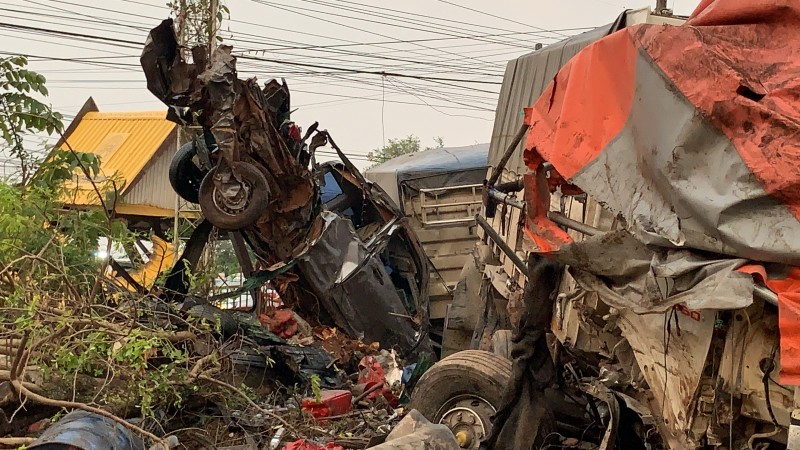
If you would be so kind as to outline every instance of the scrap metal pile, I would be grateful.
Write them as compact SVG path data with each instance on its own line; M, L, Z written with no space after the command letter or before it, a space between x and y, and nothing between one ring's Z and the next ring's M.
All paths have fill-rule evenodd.
M86 333L119 336L119 342L103 344L98 361L127 350L134 337L146 336L142 367L129 368L146 383L151 373L161 375L159 386L175 396L142 389L125 389L126 377L105 368L75 368L75 387L53 375L47 349L57 344L46 339L34 344L38 358L32 358L26 339L8 340L0 353L8 382L2 383L0 436L15 436L0 442L0 447L20 442L35 448L93 448L97 445L122 449L145 449L145 442L159 447L311 450L357 448L380 443L401 418L410 388L436 359L428 335L427 262L417 239L383 191L367 182L328 135L314 123L305 134L290 119L290 95L285 82L270 81L261 88L255 79L239 80L230 47L220 46L209 57L204 46L192 49L192 63L184 60L170 19L152 30L141 58L150 91L170 107L169 118L198 132L173 158L169 180L181 198L200 205L203 215L163 284L145 293L140 287L112 295L114 302L94 306L43 300L32 317L54 323L60 315L83 317L58 329L75 337ZM205 248L215 229L230 236L246 278L244 287L228 295L250 292L255 302L248 311L223 310L214 305L216 299L190 295L190 286ZM456 445L447 427L426 425L423 417L411 415L393 436L400 444L417 439L406 435L443 435ZM330 142L342 162L317 164L315 149ZM38 392L55 399L35 412L16 411ZM77 339L74 351L79 359L99 350ZM268 282L279 292L280 302L264 299L261 287ZM61 418L60 408L81 410ZM119 268L116 275L132 283ZM109 398L126 399L115 406Z
M250 275L261 283L269 280L284 287L281 298L287 305L346 331L351 337L380 342L405 354L432 353L426 332L428 266L416 235L401 221L402 215L378 187L368 183L340 150L326 131L319 131L316 122L302 135L299 127L290 120L290 96L287 84L271 80L261 89L255 79L237 79L236 62L229 46L219 46L207 61L204 47L193 49L194 63L186 63L181 55L171 20L166 21L152 31L141 58L150 91L170 107L170 118L183 124L198 126L203 132L177 154L171 170L171 181L177 192L188 201L198 203L208 223L233 234L235 240L240 235L255 255L262 270ZM315 149L329 142L341 158L341 163L316 164ZM186 260L193 266L197 247L205 244L205 236L201 235L190 241ZM181 292L177 278L167 288Z

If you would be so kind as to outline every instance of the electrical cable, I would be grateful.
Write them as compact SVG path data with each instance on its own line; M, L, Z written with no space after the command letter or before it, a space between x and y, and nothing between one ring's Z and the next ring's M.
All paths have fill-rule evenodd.
M540 30L543 32L549 32L548 30L528 24L489 13L454 3L450 1L444 0L438 0L439 2L477 13L509 22ZM566 38L567 36L557 32Z
M415 21L392 15L375 13L369 14L373 16L392 20L398 23L387 22L383 22L355 17L333 13L325 13L340 17L388 26L430 33L437 33L453 37L460 37L463 35L457 34L452 34L452 30L446 30L442 31L442 25L433 23L429 21ZM336 11L346 11L364 14L363 9L342 6L342 3L354 3L343 0L338 0L335 4L321 0L298 0L303 2L330 7ZM528 48L516 42L511 41L483 40L486 42L523 48ZM419 28L402 25L403 23L423 26L428 28ZM363 8L370 6L366 5L355 3ZM384 8L380 8L390 11L398 11ZM441 27L436 31L433 27ZM457 32L464 28L456 28ZM502 30L506 32L511 30Z
M302 12L284 7L280 4L274 3L264 0L250 0L256 3L262 4L280 10L319 20L323 22L337 25L346 28L378 36L389 39L393 39L400 40L391 36L357 27L345 24L331 20L327 17L323 18L312 14L306 9ZM348 19L348 16L344 16L340 14L327 12L326 11L325 16L342 16ZM412 44L423 48L431 49L433 48L417 43ZM419 53L409 49L409 53L416 54ZM451 52L443 51L445 53L457 55ZM378 24L383 22L374 22Z
M240 59L270 62L285 65L333 70L348 73L356 73L403 78L410 78L422 80L430 80L480 84L497 85L502 83L480 80L457 79L442 77L416 76L416 75L395 73L342 68L324 65L292 62L268 58L264 58L247 55L241 55ZM5 28L35 31L73 37L92 38L101 41L136 45L135 49L144 44L133 41L75 33L29 26L4 23L0 23L0 28Z

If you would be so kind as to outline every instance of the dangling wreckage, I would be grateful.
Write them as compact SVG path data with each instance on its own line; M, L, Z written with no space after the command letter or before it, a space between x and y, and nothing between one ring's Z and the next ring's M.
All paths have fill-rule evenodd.
M800 6L793 1L703 0L685 24L643 11L625 12L616 23L526 55L509 63L500 96L490 154L483 224L484 240L476 252L476 273L482 274L482 320L476 324L472 349L450 356L432 368L419 383L411 403L432 420L448 424L466 448L664 448L800 448L800 434L795 430L800 404L800 206Z
M244 287L255 290L267 280L282 288L281 301L316 322L335 326L354 339L377 343L414 359L422 354L433 354L427 331L427 300L428 266L419 242L383 191L367 182L336 145L330 135L313 124L304 135L290 119L290 96L287 84L272 80L261 87L255 79L242 80L237 77L236 62L230 46L219 46L209 56L207 47L192 48L192 63L183 60L171 19L152 29L141 58L149 90L169 107L168 119L203 130L177 152L170 169L170 180L177 193L188 202L199 204L205 219L196 229L165 283L166 296L180 300L187 292L188 270L196 266L213 227L229 232L248 280ZM329 143L336 150L342 162L316 164L314 150ZM256 256L258 267L254 271L245 244Z

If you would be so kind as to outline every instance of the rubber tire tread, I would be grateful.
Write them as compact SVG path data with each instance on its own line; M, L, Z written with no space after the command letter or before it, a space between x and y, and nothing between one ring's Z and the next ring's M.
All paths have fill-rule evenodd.
M436 415L439 409L449 400L458 395L473 394L480 396L497 409L502 398L504 390L512 375L512 362L504 357L482 350L465 350L446 357L436 364L421 377L412 394L409 408L417 409L429 420L435 423L440 419Z
M186 314L191 317L206 320L216 331L217 325L222 336L228 337L236 333L239 327L238 323L234 317L227 311L210 304L197 304L188 309Z
M184 200L194 204L198 204L200 186L204 175L201 169L196 166L192 160L197 151L192 141L180 147L172 159L169 168L168 177L173 190Z
M230 231L239 230L255 224L267 207L270 195L269 188L266 178L262 172L252 164L239 161L234 164L240 176L251 183L251 197L247 208L239 214L231 215L218 209L214 202L213 195L215 187L213 177L218 167L215 167L205 175L200 186L199 204L204 217L217 228Z

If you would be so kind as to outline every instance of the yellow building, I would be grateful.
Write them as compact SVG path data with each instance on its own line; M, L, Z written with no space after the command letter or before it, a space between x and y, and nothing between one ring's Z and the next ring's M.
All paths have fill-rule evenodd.
M196 213L179 206L185 203L177 197L169 181L169 167L173 156L178 148L179 130L176 124L166 119L166 111L129 112L100 112L92 98L89 98L56 145L57 149L96 154L100 160L100 173L90 181L81 171L76 171L73 179L68 182L62 200L65 208L85 209L103 207L97 191L116 191L116 202L104 197L106 207L114 206L116 216L126 221L129 228L141 231L154 231L151 240L153 248L146 264L130 274L143 286L150 286L160 272L171 265L174 258L173 245L165 240L165 231L173 228L179 212L181 217L197 217Z
M132 219L137 218L145 220L174 219L178 199L169 182L168 174L170 162L178 147L178 128L176 124L166 119L166 111L130 112L100 112L91 97L66 130L62 139L56 144L56 148L94 154L100 158L100 174L92 180L98 186L112 189L112 181L116 186L118 194L116 208L117 215ZM63 199L66 208L86 208L102 206L92 182L77 172Z

